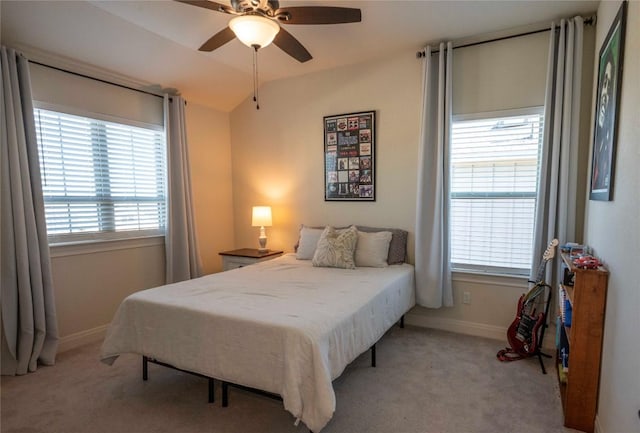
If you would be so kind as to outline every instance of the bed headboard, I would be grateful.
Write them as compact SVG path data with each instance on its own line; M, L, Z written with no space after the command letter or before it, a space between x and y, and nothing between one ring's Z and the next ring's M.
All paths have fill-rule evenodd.
M356 226L359 231L366 232L373 232L388 231L392 233L392 238L390 243L387 261L389 265L396 264L406 263L408 258L407 251L407 244L408 232L401 229L385 228L381 228L362 226Z
M407 245L408 233L406 230L390 228L383 228L363 226L356 225L356 227L359 231L372 233L375 232L388 231L392 233L392 238L389 247L387 262L390 265L408 262ZM310 226L300 225L300 231L304 227L315 229L324 229L324 226ZM300 239L298 235L298 239L294 247L294 252L298 250ZM336 229L343 229L348 227L336 227Z

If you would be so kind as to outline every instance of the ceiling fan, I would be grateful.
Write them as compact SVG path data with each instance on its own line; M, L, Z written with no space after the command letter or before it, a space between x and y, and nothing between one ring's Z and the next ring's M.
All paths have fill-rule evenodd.
M237 37L246 45L255 49L263 48L272 42L286 53L302 63L312 59L311 54L296 38L283 28L280 24L333 24L361 22L361 9L351 8L323 6L297 6L280 8L278 0L230 0L231 6L208 0L176 0L176 1L235 16L229 23L229 26L214 35L199 48L200 51L212 51L218 48Z

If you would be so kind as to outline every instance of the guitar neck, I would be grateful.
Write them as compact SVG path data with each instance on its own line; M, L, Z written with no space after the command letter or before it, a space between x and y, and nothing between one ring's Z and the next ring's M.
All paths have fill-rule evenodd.
M536 278L536 283L539 283L543 281L544 280L544 276L546 265L546 264L548 260L544 259L543 259L540 264L538 269L537 280Z
M539 284L544 284L545 272L546 265L548 261L552 260L555 254L555 248L558 243L558 239L553 239L547 248L544 253L538 269L538 273L536 283Z

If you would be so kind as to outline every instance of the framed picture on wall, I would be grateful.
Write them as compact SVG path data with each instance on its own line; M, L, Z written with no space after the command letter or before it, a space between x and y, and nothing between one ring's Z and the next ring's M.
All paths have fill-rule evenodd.
M351 113L328 116L324 116L324 157L325 201L375 201L375 111L368 111L364 112Z
M621 5L604 41L599 53L598 80L594 130L594 136L591 175L590 200L612 201L612 192L614 176L618 121L622 79L627 1Z

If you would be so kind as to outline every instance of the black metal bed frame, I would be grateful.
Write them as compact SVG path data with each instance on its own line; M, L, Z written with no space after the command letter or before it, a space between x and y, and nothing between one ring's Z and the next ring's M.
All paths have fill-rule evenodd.
M142 355L142 377L144 381L148 381L148 364L151 363L200 377L208 380L208 403L215 403L214 389L215 378L191 371L178 368L170 364L156 360L156 359ZM230 386L247 391L270 398L277 400L282 401L282 396L262 390L228 382L217 379L221 382L222 394L222 407L228 407L228 388ZM376 342L371 348L371 366L376 368ZM399 322L399 327L404 329L404 315L402 315Z
M215 379L211 377L198 373L178 368L170 364L159 361L153 358L148 357L143 355L142 360L142 376L144 381L148 381L148 363L152 363L196 376L207 379L208 381L208 402L213 404L215 400L214 387Z

